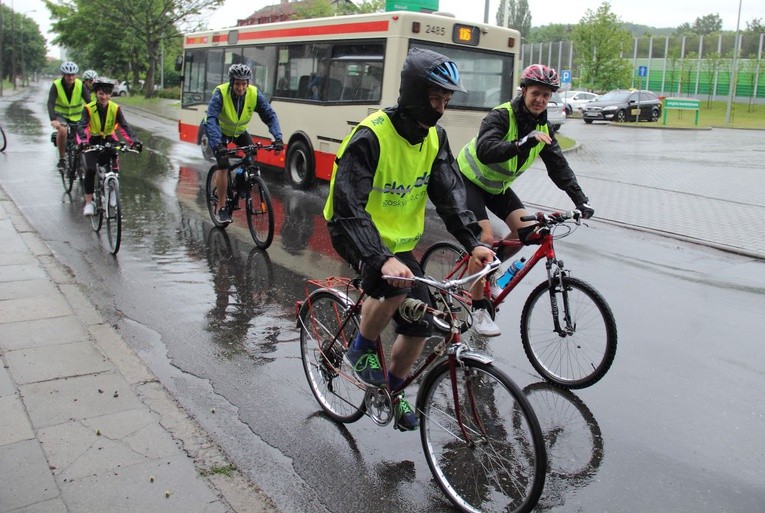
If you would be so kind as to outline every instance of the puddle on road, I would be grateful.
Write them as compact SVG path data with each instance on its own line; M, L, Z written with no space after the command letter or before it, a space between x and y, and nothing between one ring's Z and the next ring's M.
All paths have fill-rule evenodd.
M4 130L24 136L32 136L37 137L42 136L45 132L38 118L31 109L28 108L28 102L26 98L12 102L6 113L6 117L4 120Z

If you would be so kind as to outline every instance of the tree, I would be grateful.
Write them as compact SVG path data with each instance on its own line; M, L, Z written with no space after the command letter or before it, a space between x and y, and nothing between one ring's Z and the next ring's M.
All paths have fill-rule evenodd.
M335 15L335 9L330 1L331 0L306 0L308 1L300 2L295 4L292 19L310 19L323 17L327 17Z
M521 33L522 38L527 38L531 31L531 14L529 9L528 0L501 0L499 6L496 17L498 25L515 29Z
M22 73L27 74L40 71L46 66L46 42L36 22L31 18L19 12L14 12L3 3L0 7L0 14L2 21L2 45L3 51L0 57L0 77L6 77L11 78Z
M765 33L765 25L762 24L762 18L754 18L750 22L746 22L746 32L750 32L756 34Z
M109 54L112 60L103 64L128 62L122 73L127 74L128 68L133 74L133 84L137 83L139 70L145 70L144 96L149 97L153 95L155 78L161 43L179 37L178 25L185 23L192 24L197 17L207 10L221 5L224 0L124 0L118 3L111 0L64 0L68 3L55 3L51 0L46 0L46 5L51 12L53 29L60 35L53 41L75 49L86 55Z
M575 25L565 24L551 24L532 28L530 33L522 35L525 43L542 43L560 41L570 41L573 36L572 36Z
M626 60L621 57L622 52L629 48L632 40L630 33L624 29L618 16L612 12L609 2L603 2L595 12L588 9L578 25L574 29L573 35L577 56L576 60L580 71L580 82L582 86L595 91L604 91L629 85L632 74L632 65Z
M705 35L717 33L722 30L722 20L718 14L709 14L705 16L696 18L696 19L692 28L693 33L697 35Z

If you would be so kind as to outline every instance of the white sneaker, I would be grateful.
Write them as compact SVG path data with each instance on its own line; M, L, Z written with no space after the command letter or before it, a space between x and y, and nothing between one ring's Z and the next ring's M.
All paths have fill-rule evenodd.
M116 195L114 191L112 189L109 194L109 206L112 207L116 207Z
M502 333L496 323L492 319L487 309L477 309L472 312L473 318L473 328L477 334L488 337L493 337L498 336Z
M87 202L83 210L83 215L87 217L95 215L95 204L92 202Z

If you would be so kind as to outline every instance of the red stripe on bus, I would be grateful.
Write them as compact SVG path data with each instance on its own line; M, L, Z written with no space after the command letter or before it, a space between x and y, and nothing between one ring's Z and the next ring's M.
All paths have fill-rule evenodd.
M359 33L372 32L387 32L389 25L388 20L348 24L341 24L322 26L315 26L257 31L252 32L240 31L238 37L239 41L243 41L273 38L300 37ZM217 33L212 38L212 43L226 43L228 40L228 33ZM203 36L186 37L186 45L202 43Z

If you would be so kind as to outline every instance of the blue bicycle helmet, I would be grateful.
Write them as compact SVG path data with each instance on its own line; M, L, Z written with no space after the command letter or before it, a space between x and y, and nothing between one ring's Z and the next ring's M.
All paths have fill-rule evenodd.
M461 82L457 66L445 56L434 51L412 47L405 61L401 73L401 80L398 103L400 108L409 116L422 125L430 127L435 126L442 114L433 109L428 98L428 88L435 86L450 91L466 92Z

